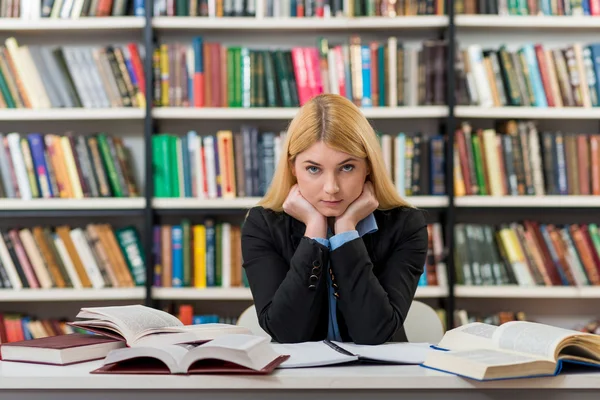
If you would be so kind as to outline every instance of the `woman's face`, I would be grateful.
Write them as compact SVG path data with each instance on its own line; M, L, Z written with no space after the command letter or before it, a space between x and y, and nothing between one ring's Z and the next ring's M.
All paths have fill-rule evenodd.
M349 205L361 195L368 172L368 167L365 159L357 158L349 154L329 148L324 142L320 141L298 154L292 167L293 174L297 177L298 187L302 196L316 208L318 212L327 217L336 217L342 215Z

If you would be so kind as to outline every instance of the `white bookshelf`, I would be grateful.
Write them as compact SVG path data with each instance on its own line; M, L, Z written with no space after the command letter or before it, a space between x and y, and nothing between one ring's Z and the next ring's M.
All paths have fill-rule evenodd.
M119 108L97 109L75 108L50 108L46 109L0 109L0 121L45 121L60 120L71 121L76 120L80 121L87 120L142 120L145 115L145 110L140 108Z
M600 196L563 196L550 195L546 196L470 196L456 197L454 200L456 207L537 207L541 208L548 207L567 207L571 208L584 207L588 208L593 207L600 208Z
M536 299L593 299L600 298L600 287L577 287L555 286L529 286L527 287L515 285L497 286L467 286L457 285L454 289L456 298L492 298L515 299L525 299L529 298Z
M261 197L246 197L244 198L222 199L175 198L153 198L153 207L157 209L248 209L256 205ZM415 206L422 208L438 208L447 207L448 203L448 196L414 196L405 198L408 202Z
M54 288L52 289L23 289L19 290L9 289L0 289L0 302L29 302L52 301L72 301L95 300L120 300L143 301L145 297L145 288L141 287L130 288L80 289L67 288L63 289Z
M93 210L120 209L143 209L145 206L145 199L141 197L133 198L96 198L74 199L61 199L57 198L45 199L33 199L29 200L15 199L0 199L0 210Z
M572 29L576 30L589 29L596 29L600 28L600 18L589 16L509 16L487 15L457 15L455 18L455 25L460 28L485 28L483 29L495 28L533 30L537 29L546 28L554 30L559 30Z
M596 120L600 119L600 108L566 107L561 108L519 107L497 107L457 106L455 109L455 116L459 118L498 119L554 119L558 120L569 119L592 119Z
M152 27L159 30L232 30L239 31L243 30L256 31L299 31L330 30L347 31L370 30L382 30L421 29L442 28L448 26L448 16L409 16L396 18L378 17L334 18L233 18L177 17L153 17Z
M153 109L152 113L154 118L160 120L187 119L208 119L219 120L223 119L264 120L293 119L299 108L204 108L162 107ZM442 118L448 116L448 108L445 106L428 106L410 107L376 107L363 109L364 115L368 118L379 119L438 118Z
M154 299L165 300L252 300L252 295L250 289L245 287L227 288L204 288L200 289L194 288L160 288L156 287L152 289L152 295ZM445 297L449 294L447 287L426 286L417 288L416 298L440 298Z
M34 32L44 34L48 32L77 31L85 32L94 31L114 31L141 30L145 25L145 19L142 17L91 17L74 19L42 18L35 20L23 20L16 18L0 18L0 31L9 32Z

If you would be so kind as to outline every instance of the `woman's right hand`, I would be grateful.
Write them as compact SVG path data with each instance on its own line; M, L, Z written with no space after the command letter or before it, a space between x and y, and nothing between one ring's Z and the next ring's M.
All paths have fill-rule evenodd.
M300 192L297 183L290 190L286 199L283 204L283 210L289 215L305 224L307 228L306 229L305 236L312 237L326 237L327 223L326 217L319 213L316 208L305 199Z

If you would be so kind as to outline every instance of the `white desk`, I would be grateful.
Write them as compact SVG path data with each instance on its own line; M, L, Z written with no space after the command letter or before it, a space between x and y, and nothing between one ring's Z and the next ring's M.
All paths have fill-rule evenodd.
M98 399L135 399L160 400L192 399L196 400L251 399L269 400L285 398L285 400L314 399L427 399L442 398L446 400L462 399L466 400L499 399L521 400L542 397L546 400L565 399L598 399L600 395L600 374L587 373L573 374L550 378L524 379L489 382L478 382L415 366L356 366L279 370L269 376L198 375L194 376L108 375L94 375L87 373L99 365L100 361L63 367L59 367L0 361L0 399L45 400Z

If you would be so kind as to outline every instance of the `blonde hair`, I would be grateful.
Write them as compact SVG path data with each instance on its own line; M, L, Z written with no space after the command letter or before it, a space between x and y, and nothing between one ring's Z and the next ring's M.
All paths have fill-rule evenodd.
M298 113L289 125L277 167L268 190L263 198L259 201L258 205L278 212L283 211L282 206L291 188L296 182L291 167L297 155L310 147L318 141L322 141L328 146L336 150L347 153L355 157L366 159L375 195L379 203L379 209L386 210L398 207L413 207L401 198L387 172L378 140L373 129L358 107L343 96L331 94L323 94L315 97L301 107Z

